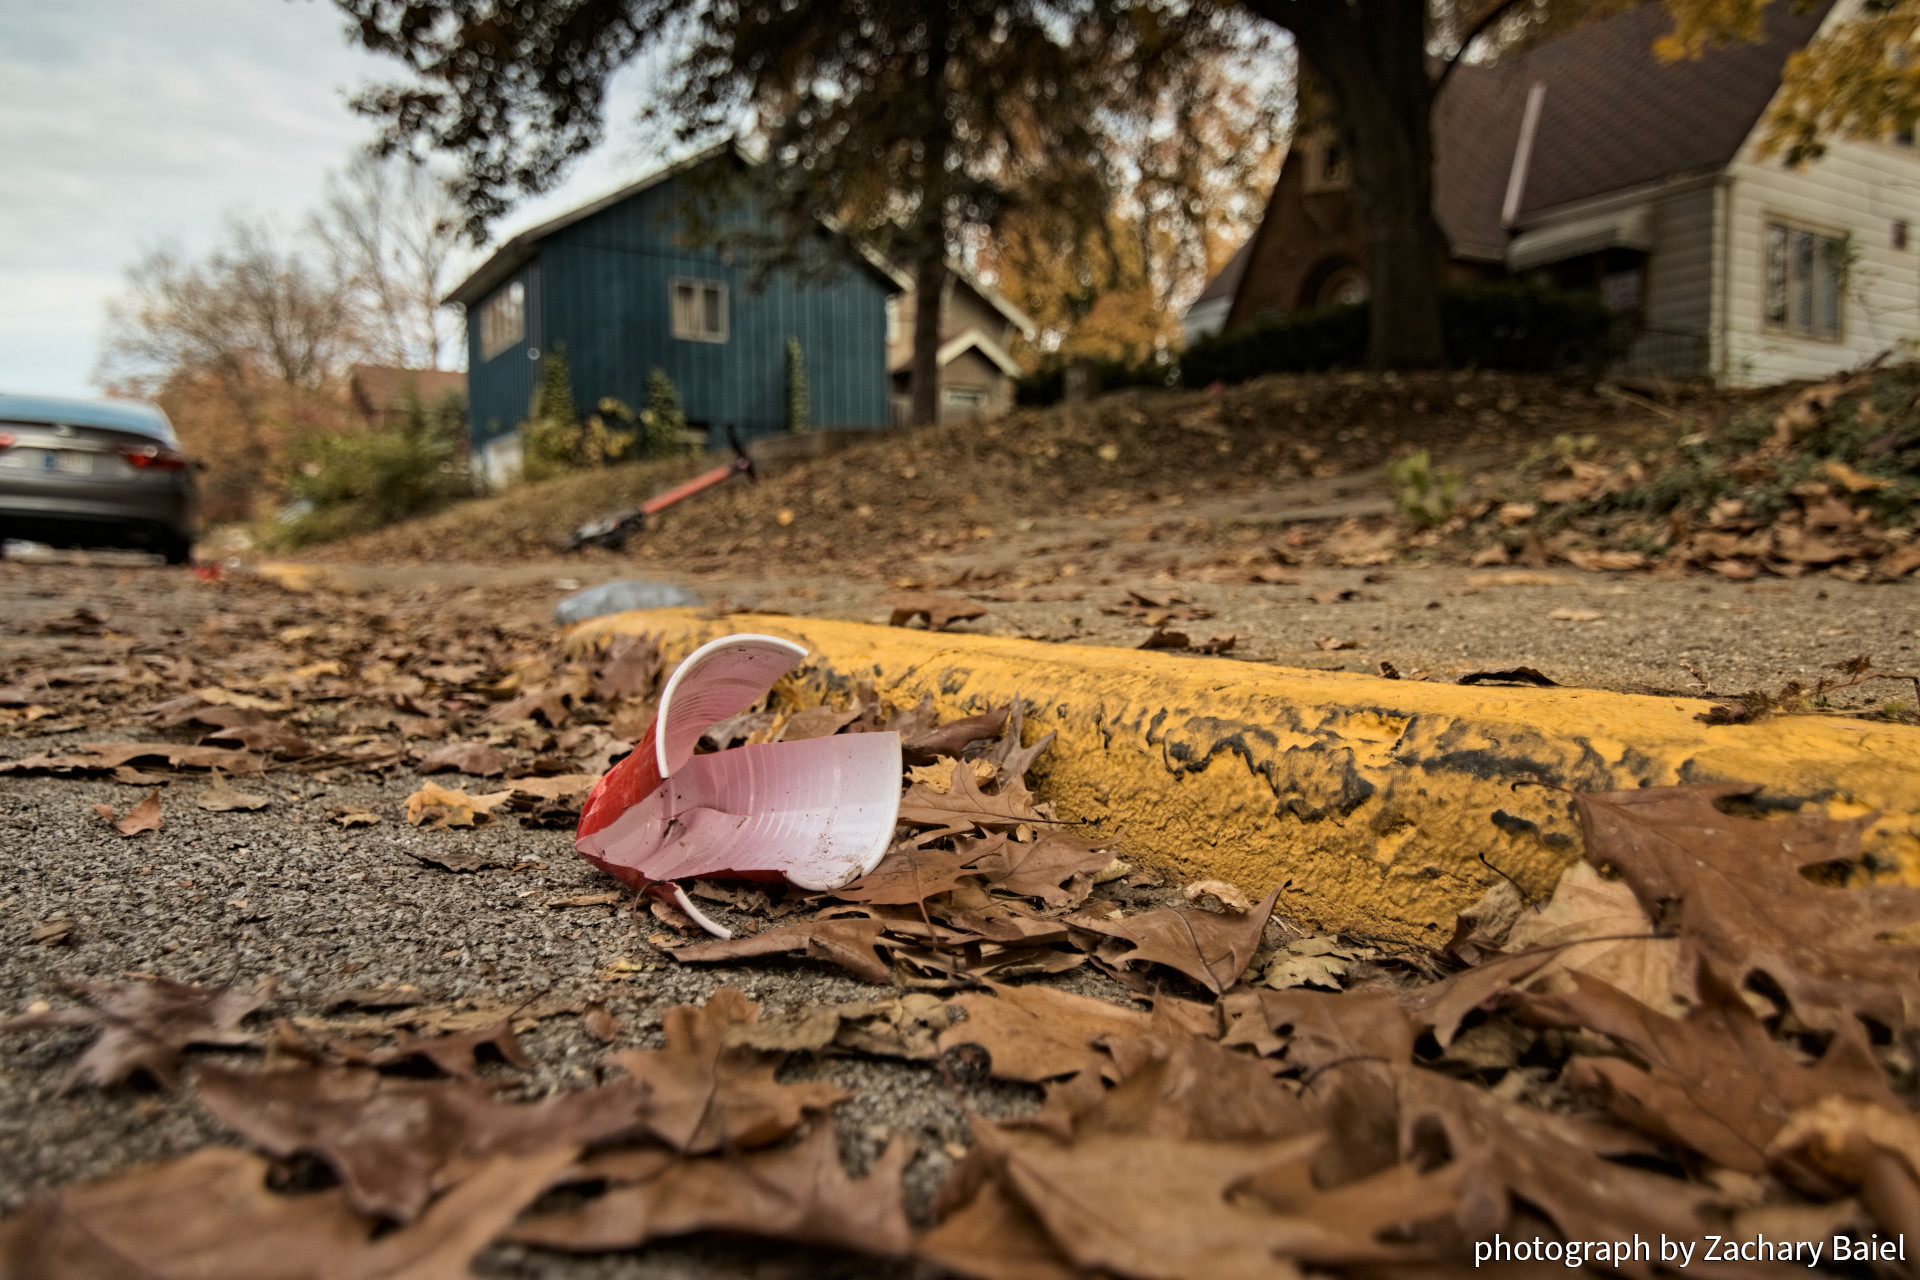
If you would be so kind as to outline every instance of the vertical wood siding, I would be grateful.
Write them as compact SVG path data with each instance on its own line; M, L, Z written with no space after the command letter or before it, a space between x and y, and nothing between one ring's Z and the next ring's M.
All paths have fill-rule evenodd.
M886 427L888 420L885 336L885 286L869 271L847 265L827 280L775 271L757 291L748 288L748 263L716 248L688 248L679 232L682 183L670 180L555 233L541 244L544 332L549 349L564 345L576 399L584 414L610 396L637 410L643 405L650 370L661 367L678 387L689 421L716 429L731 424L743 438L783 430L787 427L786 346L790 336L800 341L806 368L810 423L819 426ZM668 293L675 277L717 280L727 285L727 340L719 343L673 338ZM737 226L751 214L737 207L724 220Z
M527 416L540 371L541 293L538 260L524 266L500 284L501 291L518 282L524 285L526 326L522 340L488 359L482 357L480 314L487 300L467 310L469 433L471 447L476 453L489 442L516 429Z

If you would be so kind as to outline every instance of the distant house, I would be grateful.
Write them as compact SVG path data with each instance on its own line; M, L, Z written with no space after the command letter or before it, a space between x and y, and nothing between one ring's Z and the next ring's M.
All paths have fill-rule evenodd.
M1650 49L1671 23L1657 3L1590 25L1490 66L1459 66L1434 109L1435 205L1454 281L1516 278L1597 292L1619 318L1628 343L1621 371L1753 385L1815 377L1858 363L1920 329L1920 262L1911 235L1920 214L1920 158L1910 134L1869 142L1834 141L1825 157L1797 169L1757 157L1761 122L1788 58L1824 27L1858 12L1858 0L1821 3L1804 13L1778 0L1765 10L1765 38L1712 50L1699 60L1662 64ZM1261 226L1185 315L1190 338L1368 295L1367 268L1338 144L1325 135L1302 139L1282 167Z
M450 394L465 398L467 381L465 373L455 370L424 370L355 364L349 369L348 392L355 411L369 425L388 427L402 423L416 402L424 407L432 407Z
M732 427L743 439L788 427L787 348L796 339L804 362L810 423L828 427L886 427L889 423L886 303L907 285L904 276L872 254L848 253L848 263L815 274L776 270L751 288L752 264L743 253L695 240L688 228L690 181L703 166L745 164L733 147L716 147L513 237L447 296L466 310L469 357L469 421L476 469L494 485L519 471L518 423L527 417L545 357L563 346L575 399L584 413L609 396L637 409L644 404L649 373L657 367L674 380L691 428L713 432ZM741 196L715 215L721 227L757 227L760 218Z
M990 416L1012 409L1014 398L1013 380L1021 372L1008 350L1016 333L1030 339L1036 335L1034 321L1003 297L950 261L941 304L938 354L938 413L941 421ZM888 364L892 381L894 422L903 426L910 420L913 329L917 295L910 290L888 301Z

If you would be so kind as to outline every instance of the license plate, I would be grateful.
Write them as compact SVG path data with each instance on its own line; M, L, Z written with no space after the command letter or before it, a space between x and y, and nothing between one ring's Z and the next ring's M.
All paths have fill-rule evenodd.
M63 474L85 476L93 474L94 462L92 455L86 453L66 450L49 452L45 465L46 469Z

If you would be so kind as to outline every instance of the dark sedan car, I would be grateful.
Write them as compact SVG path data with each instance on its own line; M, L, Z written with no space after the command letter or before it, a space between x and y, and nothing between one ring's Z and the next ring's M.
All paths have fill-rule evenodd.
M190 556L198 505L194 463L181 449L170 422L156 406L127 401L92 401L0 394L0 538L28 540L63 547L127 547L160 553L170 563L184 563Z

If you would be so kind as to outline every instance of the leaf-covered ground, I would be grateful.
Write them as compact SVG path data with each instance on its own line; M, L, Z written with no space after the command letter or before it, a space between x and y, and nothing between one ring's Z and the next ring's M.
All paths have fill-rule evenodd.
M1874 1244L1920 1230L1920 1129L1911 1110L1920 950L1898 940L1920 913L1920 890L1876 883L1858 858L1859 821L1779 809L1763 784L1576 796L1586 847L1547 902L1529 902L1498 875L1437 952L1312 931L1271 916L1277 885L1165 884L1118 845L1084 836L1024 784L1050 746L1012 705L945 722L863 692L828 709L798 709L792 688L711 732L707 748L841 732L900 731L907 760L897 844L874 873L830 896L756 884L695 883L696 902L736 935L714 942L667 903L635 898L572 857L569 826L583 788L644 727L664 671L644 638L577 655L487 595L291 596L260 582L127 573L85 605L81 570L39 575L52 607L20 610L10 624L0 807L12 829L4 923L4 1194L0 1270L21 1276L802 1275L1036 1277L1449 1276L1485 1261L1512 1275L1563 1273L1570 1248L1592 1272L1650 1276L1678 1265L1707 1274L1907 1274Z
M1083 559L1112 541L1179 541L1197 568L1241 582L1311 564L1371 568L1400 564L1567 565L1603 572L1711 572L1737 581L1825 574L1856 582L1896 580L1920 568L1912 506L1920 491L1920 365L1900 365L1779 391L1640 393L1541 378L1469 373L1404 376L1324 375L1267 378L1215 392L1125 392L1085 403L861 441L815 460L774 470L759 484L732 483L662 513L624 554L588 557L707 575L754 564L940 587L1003 588L1049 581L1031 568L1048 556ZM553 555L572 527L636 503L697 464L613 468L533 485L311 553L318 558L351 562L539 559Z

